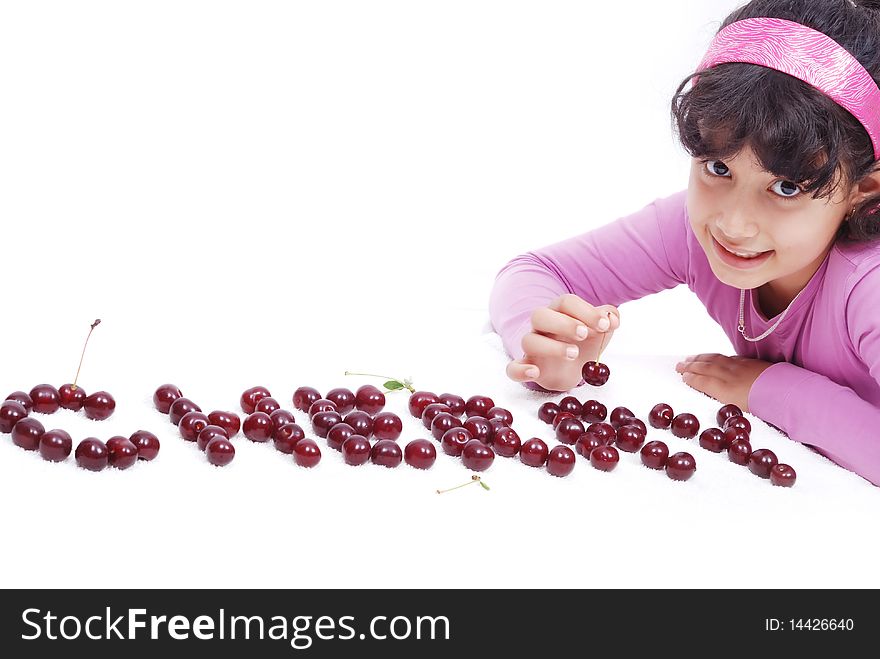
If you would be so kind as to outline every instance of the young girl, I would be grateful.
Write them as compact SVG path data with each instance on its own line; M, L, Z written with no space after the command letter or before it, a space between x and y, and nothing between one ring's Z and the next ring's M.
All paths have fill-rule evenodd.
M581 368L620 325L619 304L686 283L733 342L737 355L698 354L675 366L685 383L725 404L733 403L880 486L880 87L880 0L754 0L731 14L724 22L699 67L676 89L671 111L678 138L692 158L688 189L658 200L635 213L590 232L514 258L499 273L490 298L490 317L510 356L507 376L532 388L563 392L582 383Z

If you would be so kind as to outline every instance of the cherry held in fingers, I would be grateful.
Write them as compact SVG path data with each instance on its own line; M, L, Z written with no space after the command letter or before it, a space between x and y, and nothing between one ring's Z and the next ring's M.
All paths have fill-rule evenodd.
M605 364L594 361L587 361L582 368L582 376L586 383L595 386L601 386L607 383L610 376L610 368Z

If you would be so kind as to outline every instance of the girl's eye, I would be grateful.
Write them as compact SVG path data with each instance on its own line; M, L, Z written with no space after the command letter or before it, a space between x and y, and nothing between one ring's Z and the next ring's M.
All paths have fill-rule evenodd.
M779 180L773 183L773 187L780 186L779 190L780 194L775 195L786 200L798 199L801 195L802 191L800 187L791 181ZM727 178L729 173L729 169L722 161L714 160L701 160L705 170L709 172L709 177Z

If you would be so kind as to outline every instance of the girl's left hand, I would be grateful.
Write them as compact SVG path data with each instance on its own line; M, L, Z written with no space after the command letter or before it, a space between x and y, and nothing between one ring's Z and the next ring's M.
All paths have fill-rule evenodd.
M682 374L682 380L689 386L725 404L734 404L744 411L748 412L748 396L754 381L774 363L740 356L729 357L715 353L690 356L676 365L676 371Z

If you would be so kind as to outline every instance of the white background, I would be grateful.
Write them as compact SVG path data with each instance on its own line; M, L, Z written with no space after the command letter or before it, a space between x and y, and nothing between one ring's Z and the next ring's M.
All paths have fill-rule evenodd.
M548 586L647 587L880 586L875 564L878 490L752 418L755 440L795 466L801 479L793 490L778 489L686 441L648 433L698 457L698 473L689 483L674 483L625 454L618 471L601 475L582 461L565 481L501 458L484 476L492 491L471 487L440 496L434 490L467 481L470 473L442 453L432 471L345 466L327 446L319 468L304 471L269 446L236 439L237 459L225 470L214 469L149 403L156 385L173 381L206 409L235 409L242 389L265 384L286 407L299 385L355 387L371 379L343 376L345 369L413 377L416 387L462 394L488 393L514 413L520 436L553 436L534 416L543 398L505 380L501 344L488 327L487 300L495 274L513 256L604 224L686 187L689 158L673 140L668 107L676 86L696 65L721 21L738 3L718 0L612 3L562 2L174 2L0 3L0 211L4 289L0 393L72 380L88 325L99 316L80 380L87 392L106 388L120 403L115 416L99 425L67 411L41 421L81 438L152 429L163 441L160 457L124 472L86 473L69 462L49 465L0 436L0 584L9 586L462 587ZM629 406L642 417L661 399L713 426L717 403L683 385L672 369L678 358L699 352L732 353L729 342L689 291L681 287L621 306L622 325L603 358L615 374L603 391L585 387L575 395ZM406 416L404 442L425 432ZM389 397L389 408L405 416L405 397Z

